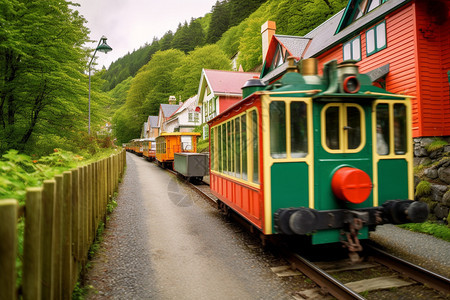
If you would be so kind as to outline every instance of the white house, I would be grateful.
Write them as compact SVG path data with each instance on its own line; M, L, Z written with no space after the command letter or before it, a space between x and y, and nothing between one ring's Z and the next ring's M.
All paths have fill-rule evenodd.
M166 132L190 132L197 126L201 124L200 119L200 113L196 111L197 105L197 96L193 96L185 101L184 103L180 103L179 108L165 121L163 125Z

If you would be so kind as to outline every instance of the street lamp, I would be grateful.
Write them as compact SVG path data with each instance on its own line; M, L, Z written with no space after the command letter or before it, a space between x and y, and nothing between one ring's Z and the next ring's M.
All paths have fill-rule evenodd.
M89 104L88 123L88 133L90 136L91 130L90 131L91 117L91 65L95 56L96 52L99 51L105 53L105 54L112 50L112 49L106 42L107 38L104 36L102 36L89 63L88 67L89 69Z

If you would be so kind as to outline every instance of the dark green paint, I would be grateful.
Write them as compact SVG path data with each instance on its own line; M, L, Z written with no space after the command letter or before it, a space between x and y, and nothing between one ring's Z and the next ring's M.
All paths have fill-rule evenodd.
M293 163L276 163L271 166L271 188L272 210L272 216L279 208L302 207L308 207L309 200L308 173L308 164L301 162L297 162Z
M378 205L381 205L388 200L401 199L408 199L408 166L407 162L403 159L386 159L378 161L378 185L379 201Z

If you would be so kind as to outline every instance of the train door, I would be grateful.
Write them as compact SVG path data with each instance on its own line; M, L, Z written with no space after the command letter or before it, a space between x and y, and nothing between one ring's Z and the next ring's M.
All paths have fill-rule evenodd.
M343 209L351 209L372 206L373 202L373 195L370 191L372 179L372 143L370 127L371 113L370 101L362 102L345 103L337 102L328 103L322 102L316 102L314 113L314 138L315 142L314 155L314 209L320 210ZM365 202L351 201L342 201L333 193L332 182L333 177L343 166L352 171L365 176L367 187L370 194ZM313 236L313 243L319 243L332 240L339 241L339 231L322 231Z
M410 126L411 122L409 101L378 100L373 103L373 116L372 120L374 152L373 169L374 167L374 183L377 188L374 191L374 206L378 206L389 200L398 199L414 199L413 190L413 162L412 143L407 141L412 141Z
M309 207L313 204L312 175L313 158L312 103L311 98L277 97L265 97L263 103L263 126L262 131L264 152L264 183L266 228L265 233L276 232L275 224L270 223L271 217L276 213L278 209L292 207Z

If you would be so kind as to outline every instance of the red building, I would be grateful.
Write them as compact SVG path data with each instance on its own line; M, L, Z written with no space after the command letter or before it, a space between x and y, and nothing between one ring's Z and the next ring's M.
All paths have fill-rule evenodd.
M346 8L307 34L303 37L278 35L274 34L275 26L271 23L267 23L262 26L263 41L272 35L269 45L263 46L263 51L268 51L261 77L267 83L277 79L286 71L286 57L295 55L299 60L307 58L318 58L320 71L324 63L334 59L339 62L350 59L358 61L361 73L368 73L374 84L384 87L390 92L414 96L412 103L414 137L433 136L450 136L450 0L350 0Z

